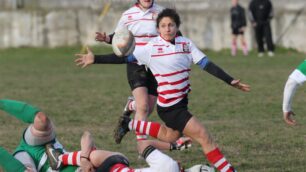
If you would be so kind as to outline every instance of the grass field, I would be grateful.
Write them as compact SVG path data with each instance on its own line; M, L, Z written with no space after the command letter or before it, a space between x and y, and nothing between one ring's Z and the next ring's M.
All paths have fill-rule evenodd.
M294 51L279 49L273 58L268 57L258 58L254 52L248 57L241 56L233 57L229 56L229 51L215 52L207 51L209 58L232 75L251 85L252 89L251 93L244 93L229 86L206 73L194 66L191 77L192 91L190 95L190 111L202 121L210 131L226 156L235 167L241 172L287 172L291 171L300 172L305 171L306 163L306 89L302 87L297 92L293 105L299 125L292 127L287 126L283 121L281 108L283 88L289 74L305 58L305 54L301 54ZM84 130L89 130L93 135L98 148L122 152L130 158L132 165L137 167L145 165L144 161L137 159L135 136L130 132L120 145L115 145L112 137L115 122L122 111L127 97L130 93L126 78L126 65L93 65L84 69L77 68L74 63L74 54L79 52L80 47L66 47L57 49L29 48L0 50L0 98L13 99L25 101L37 106L47 113L55 123L58 138L66 146L67 150L78 150L80 136ZM22 132L26 125L0 111L0 145L11 151L18 145ZM207 163L201 152L200 146L195 143L191 149L184 152L174 152L168 153L187 167L194 164ZM112 52L109 48L94 47L94 53ZM150 117L150 120L160 121L155 111Z

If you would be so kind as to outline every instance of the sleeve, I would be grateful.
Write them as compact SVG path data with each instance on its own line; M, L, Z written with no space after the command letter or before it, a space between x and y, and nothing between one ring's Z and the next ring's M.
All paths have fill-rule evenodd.
M230 85L231 85L231 83L234 79L221 68L213 63L214 62L209 61L208 57L204 57L196 64L200 66L200 68L201 68L210 74L223 81Z
M0 167L1 167L6 171L23 172L26 170L25 166L19 161L12 156L8 151L1 147L0 148Z
M94 58L94 64L122 64L127 63L127 57L119 57L113 53L111 54L99 55L95 55Z
M124 23L125 23L125 19L123 15L122 15L118 23L117 24L117 25L114 32L118 31L119 30L123 27L126 27Z
M190 46L189 44L190 48L190 52L193 63L196 64L205 57L207 56L200 50L196 47L192 41L190 41Z
M138 62L139 65L145 65L149 66L151 55L151 45L149 42L147 45L143 46L136 46L134 51L133 54L133 55Z
M295 80L289 77L285 85L283 96L283 102L282 106L283 112L289 112L291 111L291 107L292 99L299 85Z

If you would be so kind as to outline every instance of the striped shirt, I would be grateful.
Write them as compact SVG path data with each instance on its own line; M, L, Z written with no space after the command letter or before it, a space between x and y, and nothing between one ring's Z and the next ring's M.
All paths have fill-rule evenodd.
M177 103L185 97L191 89L189 79L189 73L191 69L190 67L192 63L196 64L197 63L206 56L206 55L199 50L190 40L184 37L180 36L175 38L175 44L168 42L159 36L149 42L146 46L139 48L136 47L133 54L140 64L146 65L150 68L158 83L158 89L157 87L158 97L157 104L162 107L168 107L173 105Z
M136 46L142 46L146 44L153 38L158 36L158 34L156 28L156 19L158 15L161 11L162 9L163 8L155 4L149 9L145 11L141 10L138 4L135 4L135 5L123 13L121 17L115 30L115 32L121 28L123 27L127 27L133 34L135 38Z

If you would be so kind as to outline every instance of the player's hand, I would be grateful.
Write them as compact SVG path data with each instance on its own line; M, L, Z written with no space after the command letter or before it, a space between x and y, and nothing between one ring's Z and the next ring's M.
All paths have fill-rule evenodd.
M75 61L76 65L81 67L83 68L94 63L94 55L91 50L87 47L87 54L75 54L76 57L78 57Z
M95 40L101 42L110 42L110 39L108 35L107 36L105 32L101 33L102 32L96 32L96 35Z
M243 91L247 92L251 91L249 90L251 89L249 85L241 83L239 79L235 80L234 79L231 83L232 86Z
M288 111L290 112L284 112L283 114L283 118L285 122L289 125L296 125L296 119L295 121L292 117L296 114L292 111Z
M94 172L95 170L93 165L89 160L85 158L81 158L80 164L83 172Z
M191 138L187 137L180 137L175 143L171 143L170 151L171 150L184 150L189 148L190 146L191 148L192 142Z
M241 27L239 30L240 32L244 32L245 31L245 27Z
M256 22L252 22L252 26L255 27L257 26L257 23Z

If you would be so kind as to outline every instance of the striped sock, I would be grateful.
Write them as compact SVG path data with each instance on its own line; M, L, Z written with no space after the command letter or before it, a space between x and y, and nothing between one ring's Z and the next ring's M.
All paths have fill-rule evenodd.
M226 159L223 154L222 154L218 148L217 148L213 150L206 155L208 160L221 172L235 172L234 168L232 166Z
M81 151L77 151L75 152L66 153L64 154L59 156L59 160L63 163L62 164L66 166L67 165L75 165L80 166L80 159Z
M155 122L141 121L132 119L129 123L129 128L130 130L134 130L140 134L143 135L147 135L151 136L155 138L157 138L158 133L160 129L160 124Z

